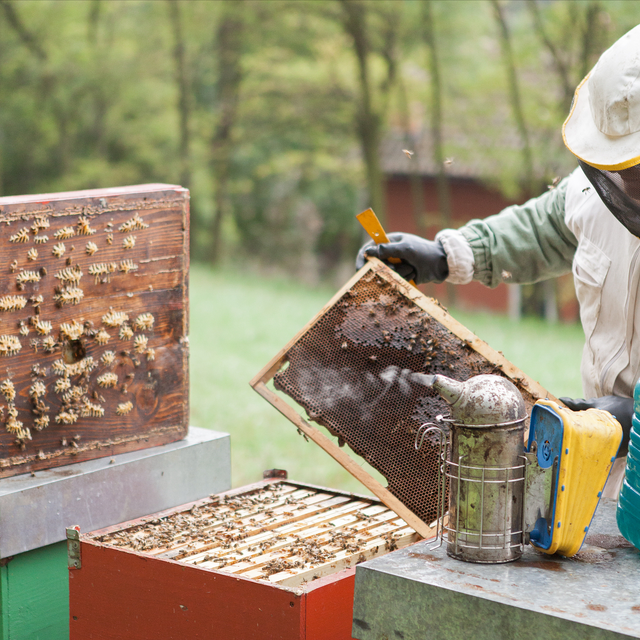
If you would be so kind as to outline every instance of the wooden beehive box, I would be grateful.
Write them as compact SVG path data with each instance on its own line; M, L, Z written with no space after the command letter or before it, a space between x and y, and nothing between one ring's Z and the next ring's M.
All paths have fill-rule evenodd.
M166 443L184 438L187 430L188 406L187 334L188 326L188 191L178 186L160 184L44 195L0 198L0 341L0 478L12 475Z
M399 517L375 499L275 478L139 519L80 536L80 569L70 569L71 638L146 640L168 638L238 640L261 639L350 640L355 564L418 540L418 536Z

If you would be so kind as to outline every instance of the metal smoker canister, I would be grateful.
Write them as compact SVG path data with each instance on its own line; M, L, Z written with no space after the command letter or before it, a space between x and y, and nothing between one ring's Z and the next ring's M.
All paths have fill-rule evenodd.
M523 444L526 410L522 396L513 383L503 377L491 375L476 376L462 383L437 374L430 385L451 405L450 438L443 450L443 469L449 496L448 506L449 522L443 526L448 535L447 554L460 560L482 563L502 563L519 559L523 550L523 514L525 466Z

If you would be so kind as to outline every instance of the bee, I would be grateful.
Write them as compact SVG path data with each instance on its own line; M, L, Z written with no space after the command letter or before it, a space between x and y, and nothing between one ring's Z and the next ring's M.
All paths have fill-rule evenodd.
M143 335L137 335L134 340L134 350L138 353L144 353L148 346L148 338Z
M129 260L124 260L120 262L120 271L125 273L129 273L131 271L137 271L138 269L138 265L136 265L133 261Z
M77 226L78 231L78 235L92 235L96 233L96 230L90 227L90 223L88 218L84 216L79 216Z
M66 377L62 378L59 378L56 382L54 386L54 391L59 394L64 392L68 390L71 385L69 379Z
M85 393L86 389L81 386L72 386L68 391L63 394L63 402L67 404L73 404L79 401Z
M18 262L19 261L15 260L10 264L10 272L14 274L18 267Z
M96 251L97 253L98 249L97 245L93 242L89 241L86 245L85 252L86 250L87 255L92 256Z
M112 262L113 263L95 263L89 266L88 270L91 275L94 275L95 283L97 284L100 282L101 276L106 275L113 273L117 270L117 264Z
M67 366L65 364L62 360L57 360L53 363L52 368L53 372L58 375L66 375L68 374L67 370Z
M75 230L71 227L67 226L60 229L54 233L54 238L61 240L65 240L75 236Z
M146 352L147 361L154 361L155 359L155 349L151 348L149 348Z
M34 220L32 227L31 225L31 230L34 235L38 234L39 231L43 229L49 228L50 224L48 219L44 216L37 216Z
M136 318L134 322L134 327L139 331L146 331L152 329L155 321L154 316L150 313L143 313Z
M78 375L84 373L90 373L97 365L94 360L92 356L88 356L72 365L67 365L67 370L70 375Z
M114 328L120 326L125 322L129 320L129 316L124 312L114 311L112 307L110 307L109 312L102 316L102 323L109 327Z
M84 292L81 288L73 287L69 287L57 292L53 297L54 300L59 307L69 304L78 305L84 296Z
M31 248L27 253L27 259L31 261L35 261L36 260L38 256L38 252L36 248Z
M453 164L455 159L452 157L450 158L445 158L444 162L443 160L443 165L447 167L452 165Z
M110 336L104 329L99 330L94 337L94 339L98 345L105 345L109 342Z
M0 311L14 311L22 309L26 306L27 300L25 297L16 295L17 296L8 295L0 298Z
M61 257L64 255L66 248L64 244L65 243L59 243L53 246L52 253L55 257Z
M133 330L131 328L127 323L123 324L119 332L119 338L122 340L128 340L132 338L134 334Z
M552 190L556 188L561 179L560 176L556 176L550 185L547 185L548 190Z
M9 241L13 243L24 243L28 242L29 238L29 230L25 227L15 234L10 236Z
M56 278L66 283L70 283L78 285L83 275L83 273L79 265L74 266L76 267L68 267L59 271L55 274L55 278Z
M81 409L81 417L100 417L104 416L104 408L97 404L92 403L87 400L84 404Z
M131 412L133 408L133 404L129 401L126 401L128 402L118 404L117 408L116 409L116 413L117 415L122 416L127 414Z
M21 350L22 346L19 340L16 336L0 335L0 355L7 356L15 355Z
M40 236L35 236L33 241L37 244L43 244L47 243L49 239L47 235L44 235Z
M84 331L84 325L74 319L71 323L62 323L60 326L60 331L62 335L70 340L78 340L82 335Z
M102 364L108 366L112 364L115 360L115 352L111 351L105 351L102 356L101 359Z
M108 233L106 238L107 244L112 245L113 241L113 235L110 233Z
M42 340L42 344L43 348L46 353L50 353L54 351L57 345L53 337L49 336L48 336Z
M37 333L42 335L46 335L51 332L52 328L52 323L48 321L42 320L36 316L31 318L31 323L35 329Z
M5 379L0 385L0 391L4 396L8 402L13 402L16 396L15 388L13 382L9 379Z
M47 415L43 415L38 417L34 420L34 426L36 430L40 431L46 428L49 424L49 416Z
M136 236L134 236L130 235L130 236L125 237L123 241L122 246L125 250L129 249L133 249L135 246L136 240Z
M116 386L118 381L118 376L113 373L110 372L103 374L97 378L97 383L102 387L107 388Z
M137 212L134 217L124 223L119 227L119 231L125 233L136 230L140 230L148 228L149 224L143 222L143 220Z
M410 150L404 149L403 148L403 153L410 159L411 159L415 152Z
M39 273L35 271L22 271L16 275L16 282L19 289L22 289L26 283L36 283L40 281L41 277Z
M78 415L72 410L68 410L66 411L62 411L56 416L55 421L58 423L66 424L68 425L73 424L77 421Z
M29 395L33 398L38 398L44 396L46 392L46 387L42 382L38 380L30 387L29 391Z

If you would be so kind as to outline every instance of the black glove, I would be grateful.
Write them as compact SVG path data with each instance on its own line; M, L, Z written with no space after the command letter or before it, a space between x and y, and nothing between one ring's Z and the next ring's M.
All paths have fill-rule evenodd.
M430 241L415 235L406 233L388 233L389 242L377 245L372 240L361 247L356 260L356 268L360 269L365 263L365 255L373 256L383 261L402 277L408 280L414 280L417 284L429 282L441 283L445 280L449 273L446 253L440 241ZM402 261L396 264L390 263L388 258L397 258Z
M560 399L567 407L575 411L584 410L591 408L601 409L609 412L616 418L621 425L623 430L623 437L617 457L622 457L627 455L630 432L632 425L632 418L634 411L634 402L632 398L622 397L611 395L585 400L568 398L564 397Z

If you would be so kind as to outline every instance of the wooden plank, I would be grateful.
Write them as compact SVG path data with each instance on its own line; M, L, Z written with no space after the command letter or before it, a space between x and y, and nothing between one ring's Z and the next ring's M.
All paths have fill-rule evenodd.
M349 503L338 509L325 512L311 519L313 522L306 521L293 523L282 526L272 530L264 531L260 531L257 535L245 538L240 545L239 543L238 549L242 549L258 545L262 542L276 539L282 536L296 537L303 537L311 535L320 531L319 526L326 526L332 520L337 519L345 514L361 509L362 503ZM215 565L220 563L215 560L200 562L199 566L210 566L216 568ZM256 558L261 557L266 554L257 554L250 560L250 566L255 566L258 561ZM242 570L238 565L234 564L225 569L232 572ZM315 527L310 533L309 531L311 526ZM225 559L225 555L221 555L221 560ZM271 546L269 552L270 554L274 546ZM273 544L277 548L282 546Z
M284 400L268 389L262 381L255 383L254 389L304 433L347 470L379 499L402 518L418 533L424 538L429 538L435 536L435 531L420 519L358 464L349 454L332 442L329 438L313 427L307 422L288 404Z
M339 554L336 559L318 567L291 575L285 572L268 577L269 582L283 586L298 587L305 583L351 567L389 552L388 541L378 541L369 543L366 548L356 554ZM410 534L406 534L394 540L396 548L400 549L418 541L418 536L413 530Z
M309 526L309 519L302 520L294 520L276 523L266 526L257 527L246 532L241 533L238 539L242 541L234 552L239 554L242 549L258 545L262 542L271 539L275 535L303 530L304 528ZM199 545L195 545L194 550L181 557L184 561L196 562L199 556L204 556L207 552L222 545L221 541L215 541ZM334 506L343 502L349 499L343 496L337 496L318 505L316 510L307 515L322 514ZM320 517L320 521L326 520L328 516L326 514ZM171 556L165 553L165 557L175 557L175 554Z
M319 551L333 556L327 563L332 563L335 558L345 556L358 556L373 541L379 540L381 536L386 536L398 530L408 528L381 521L375 526L368 523L359 522L352 518L344 518L336 521L335 526L328 530L315 529L305 532L300 538L310 538L321 547ZM269 563L279 559L291 562L306 561L301 556L287 553L288 546L295 541L286 539L281 541L271 549L269 553L252 559L251 564L225 566L224 571L242 575L256 579L260 579L263 573L262 568ZM342 551L340 546L333 540L333 536L339 531L345 527L344 534L347 538L354 538L354 544L361 544L362 548L357 551ZM290 573L302 572L302 568L293 568ZM388 520L393 519L393 512L385 514ZM412 535L414 530L409 529Z
M187 351L188 319L188 192L180 187L155 185L147 192L143 187L0 199L0 273L6 274L0 281L0 359L4 373L0 378L0 449L0 478L175 441L186 435L188 415L188 374ZM112 378L113 386L103 386L105 373Z
M278 479L266 479L241 488L237 488L211 496L170 508L157 513L99 529L89 533L83 534L84 538L89 539L95 539L110 535L119 532L125 532L144 525L154 520L170 517L176 514L189 511L194 507L219 503L220 499L226 497L233 497L265 488L272 484L280 484L282 481Z

